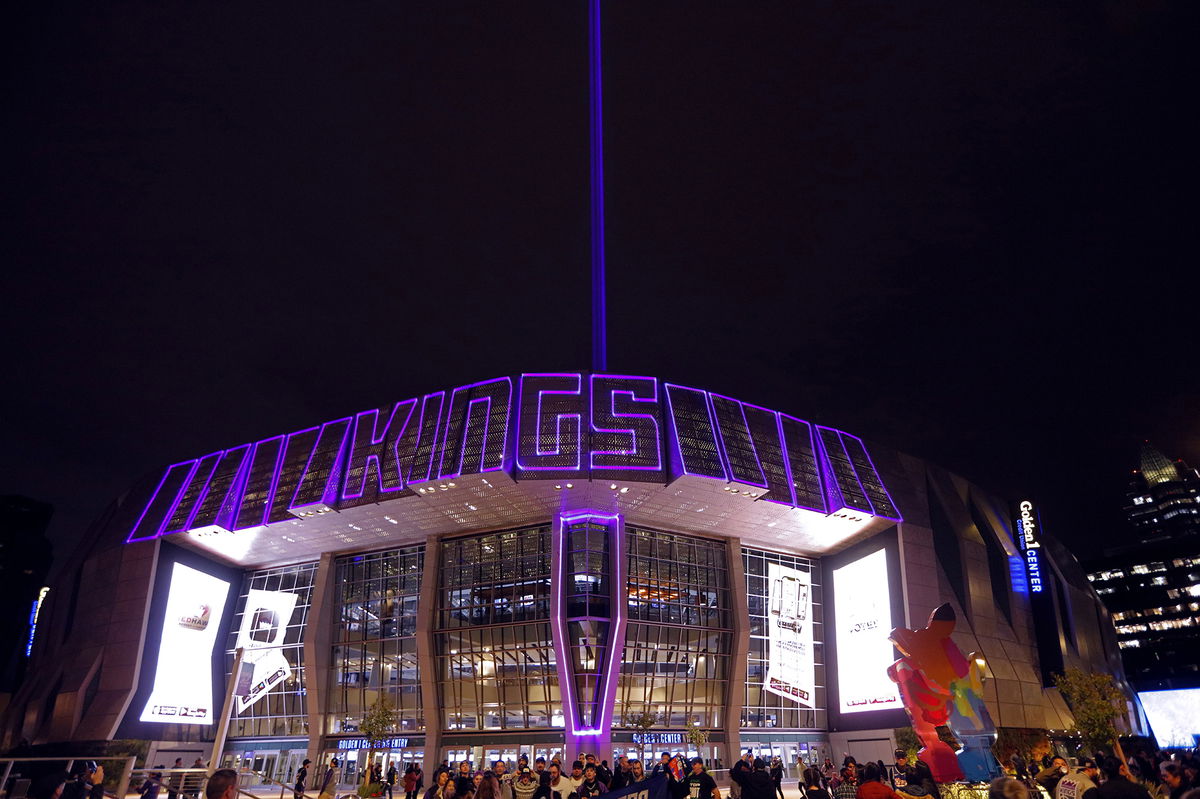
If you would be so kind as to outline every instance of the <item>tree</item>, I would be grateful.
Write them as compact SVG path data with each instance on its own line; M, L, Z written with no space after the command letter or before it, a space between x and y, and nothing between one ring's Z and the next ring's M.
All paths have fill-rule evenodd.
M709 732L700 726L698 722L693 720L688 723L685 733L687 739L697 750L709 741Z
M646 732L661 724L661 717L655 714L648 712L644 712L632 715L627 712L623 719L625 726Z
M1119 732L1116 725L1116 719L1124 717L1126 697L1109 673L1085 672L1076 668L1068 668L1064 674L1054 675L1054 683L1065 699L1074 717L1073 731L1078 732L1085 743L1093 752L1097 749L1111 746L1118 757L1124 762L1125 758L1118 739Z
M395 720L395 711L385 694L380 694L379 698L367 710L361 722L359 732L369 745L368 757L366 762L368 770L372 766L376 750L382 748L388 738L394 730ZM359 789L360 795L366 797L375 793L369 779L365 778Z

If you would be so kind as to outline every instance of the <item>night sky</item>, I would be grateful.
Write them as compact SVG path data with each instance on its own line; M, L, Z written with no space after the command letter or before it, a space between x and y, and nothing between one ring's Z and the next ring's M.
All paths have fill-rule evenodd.
M768 406L933 460L1003 494L1040 497L1047 531L1080 548L1121 539L1123 489L1144 437L1172 456L1200 462L1197 314L1196 3L1049 3L673 2L604 0L610 370L661 376ZM439 3L32 3L4 20L2 339L5 345L0 488L55 504L54 538L65 545L139 476L169 463L423 393L507 373L589 368L588 86L585 0Z

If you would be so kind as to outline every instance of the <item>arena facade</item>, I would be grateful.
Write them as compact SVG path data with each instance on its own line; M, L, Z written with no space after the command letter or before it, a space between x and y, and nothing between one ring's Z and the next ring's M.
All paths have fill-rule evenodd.
M368 755L361 719L382 697L395 709L394 733L383 747L385 757L426 763L588 752L650 756L664 749L700 754L718 769L747 747L797 763L852 751L860 758L890 758L894 728L908 723L885 669L897 656L886 636L894 626L921 627L934 607L949 601L958 618L956 643L985 660L987 706L997 727L1066 729L1070 713L1046 680L1046 663L1122 673L1110 619L1098 601L1044 548L1030 561L1013 498L1001 498L926 462L749 402L651 377L584 373L534 373L481 381L180 461L153 475L110 506L73 555L58 566L39 613L29 676L0 718L3 746L132 738L152 741L152 761L210 756L218 720L227 707L231 723L219 761L251 767L287 783L305 757L345 756L350 783ZM1136 704L1130 703L1128 729L1145 732ZM243 664L231 678L237 649Z

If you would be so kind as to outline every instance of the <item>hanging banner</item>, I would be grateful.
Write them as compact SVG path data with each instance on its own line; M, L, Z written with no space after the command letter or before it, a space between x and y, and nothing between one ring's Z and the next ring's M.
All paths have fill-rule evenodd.
M208 725L214 722L212 660L215 646L230 586L229 582L175 562L173 568L163 623L153 689L140 718L144 722Z
M292 668L281 648L298 598L296 593L251 589L248 594L236 645L243 649L243 669L236 692L236 713L240 714L267 694L276 686L291 676Z
M767 676L764 688L770 692L808 707L815 707L815 661L813 644L811 582L810 574L775 563L768 563L768 623L769 643Z

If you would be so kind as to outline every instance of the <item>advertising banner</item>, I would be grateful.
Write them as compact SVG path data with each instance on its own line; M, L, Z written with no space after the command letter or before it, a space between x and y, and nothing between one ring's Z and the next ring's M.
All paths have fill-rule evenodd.
M832 576L836 613L835 628L841 713L852 713L903 708L896 685L886 673L896 657L889 636L892 628L891 599L886 550L880 549L833 571Z
M811 582L810 574L775 563L768 563L768 584L769 596L768 617L769 649L765 690L808 707L815 707L815 663L813 645Z
M230 586L229 582L174 562L163 623L153 689L139 720L145 722L207 725L214 722L212 658Z
M271 691L276 686L291 676L292 668L281 648L298 598L296 593L251 589L248 594L236 645L243 649L243 665L236 690L236 713L240 714Z

